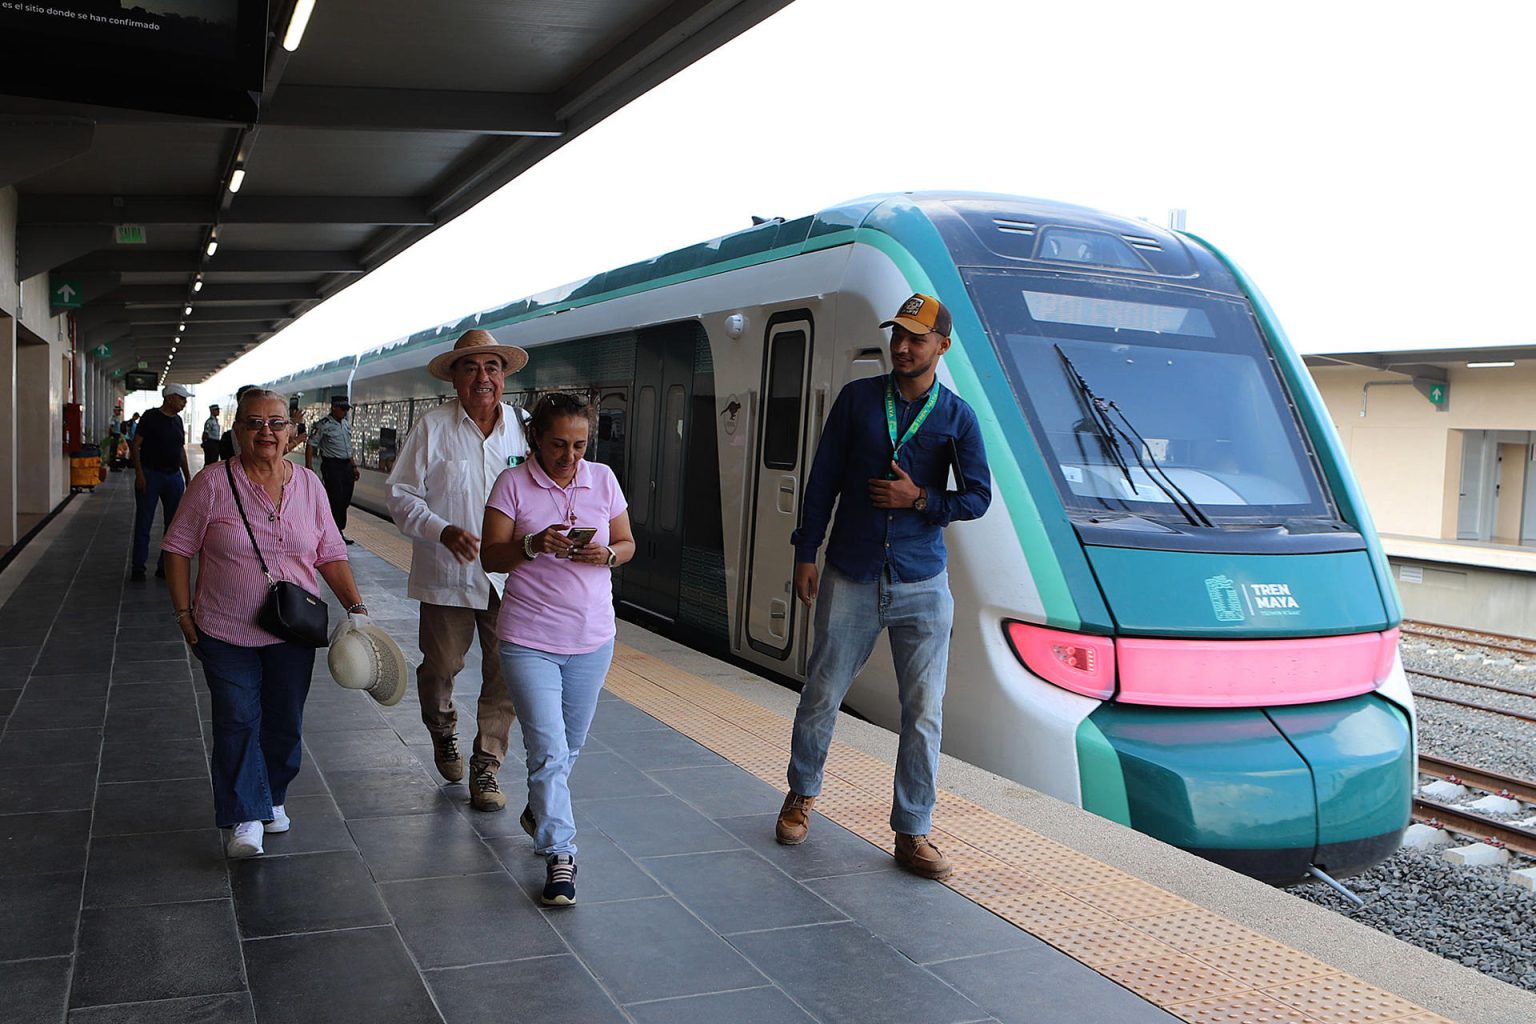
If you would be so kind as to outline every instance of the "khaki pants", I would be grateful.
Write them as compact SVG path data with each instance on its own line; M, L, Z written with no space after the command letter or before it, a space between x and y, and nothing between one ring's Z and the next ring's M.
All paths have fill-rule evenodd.
M501 673L498 638L495 629L501 599L492 591L487 610L420 604L419 645L424 658L417 675L423 723L434 736L445 736L455 731L457 714L452 697L454 679L464 664L464 656L478 631L482 665L482 682L477 709L477 729L471 760L471 775L484 766L497 771L506 755L510 728L515 716L514 707Z

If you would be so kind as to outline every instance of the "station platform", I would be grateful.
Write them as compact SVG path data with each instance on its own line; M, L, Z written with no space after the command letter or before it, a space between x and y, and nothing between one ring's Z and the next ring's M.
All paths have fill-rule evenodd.
M795 695L744 670L621 623L621 646L588 744L573 775L580 846L577 907L545 910L536 903L544 868L516 821L523 800L518 741L501 776L510 809L490 815L469 809L465 787L438 779L413 693L391 710L332 683L320 658L305 716L305 767L287 800L293 831L268 837L264 858L225 862L207 785L207 693L171 619L164 584L126 582L133 491L126 473L76 498L0 577L0 1022L439 1022L563 1020L574 1022L1160 1022L1298 1024L1428 1024L1536 1020L1535 997L947 757L934 837L958 868L944 885L905 875L890 859L887 819L894 736L845 716L808 842L790 849L773 842ZM406 544L388 523L354 512L349 555L374 619L417 659L415 606L405 595ZM472 709L479 676L472 651L458 698ZM473 716L461 710L461 740L469 745Z
M1380 541L1390 564L1407 617L1418 621L1536 639L1536 548L1471 541L1457 541L1383 534Z

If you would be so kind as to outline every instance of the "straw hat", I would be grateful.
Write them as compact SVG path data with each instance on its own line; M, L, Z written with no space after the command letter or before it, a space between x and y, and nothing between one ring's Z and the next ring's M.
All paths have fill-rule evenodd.
M471 329L458 338L452 349L439 355L430 361L428 367L428 373L439 380L452 381L452 364L460 358L488 353L498 355L505 365L505 374L515 373L528 363L528 353L523 349L513 345L499 343L490 332L480 329Z
M394 706L402 699L407 687L407 662L400 648L386 632L371 623L342 633L329 648L327 663L333 679L344 688L363 690L383 706Z

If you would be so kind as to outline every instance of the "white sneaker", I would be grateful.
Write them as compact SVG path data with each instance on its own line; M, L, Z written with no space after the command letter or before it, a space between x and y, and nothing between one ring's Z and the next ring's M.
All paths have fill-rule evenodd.
M284 805L273 805L273 819L264 824L264 832L270 834L287 832L291 826L291 822L284 809Z
M259 821L242 822L233 827L226 842L226 856L231 859L241 859L263 855L263 823Z

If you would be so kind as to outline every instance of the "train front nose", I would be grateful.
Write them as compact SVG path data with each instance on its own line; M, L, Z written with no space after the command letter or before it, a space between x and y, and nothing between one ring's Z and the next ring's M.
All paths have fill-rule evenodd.
M1304 878L1312 864L1340 877L1377 864L1396 848L1410 817L1414 771L1411 733L1406 716L1388 700L1374 693L1319 704L1267 708L1183 709L1110 702L1099 707L1078 729L1078 745L1085 808L1240 872L1272 883L1289 884Z

